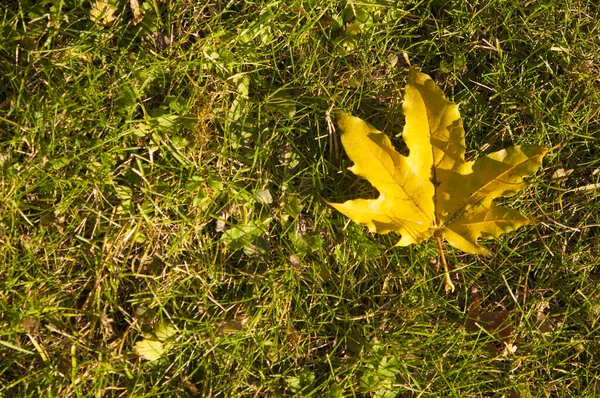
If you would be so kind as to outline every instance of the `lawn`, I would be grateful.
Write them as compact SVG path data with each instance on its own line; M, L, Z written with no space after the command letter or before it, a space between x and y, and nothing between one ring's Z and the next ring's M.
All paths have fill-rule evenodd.
M595 0L503 1L363 1L234 1L148 0L108 2L104 0L4 0L0 10L0 397L293 397L598 397L600 390L600 8ZM378 195L369 183L351 174L334 116L340 110L363 118L387 134L404 154L402 100L410 64L433 78L450 100L459 104L466 132L468 160L514 145L541 145L553 148L523 193L500 201L536 220L536 224L485 242L492 256L471 255L444 245L456 291L446 294L436 241L396 248L397 234L377 235L343 217L326 203Z

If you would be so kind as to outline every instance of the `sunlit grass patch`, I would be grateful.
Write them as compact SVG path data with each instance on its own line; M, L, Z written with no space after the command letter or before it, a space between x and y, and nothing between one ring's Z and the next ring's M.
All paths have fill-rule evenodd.
M598 183L598 9L592 2L509 3L409 2L397 7L382 3L329 3L144 2L118 2L109 22L91 19L92 4L69 1L58 4L8 1L0 25L0 395L13 396L546 396L598 396L598 327ZM349 111L375 124L398 144L403 122L400 106L408 69L403 52L461 106L471 157L512 145L537 144L555 147L533 185L511 203L539 223L491 244L492 258L449 252L456 294L446 295L434 244L392 249L398 236L375 236L335 214L323 200L343 200L373 193L369 184L354 181L335 126L327 119L338 110ZM491 318L509 323L511 350L496 331L484 325ZM155 342L152 356L135 350L147 341Z

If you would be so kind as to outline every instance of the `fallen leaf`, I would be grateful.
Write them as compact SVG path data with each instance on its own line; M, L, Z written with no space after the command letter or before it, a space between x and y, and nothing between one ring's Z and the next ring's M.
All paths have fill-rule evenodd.
M161 324L155 329L154 333L157 339L164 342L176 334L177 332L175 328L169 325Z
M166 342L177 333L175 328L167 324L159 324L154 331L154 338L150 338L144 339L135 343L134 349L139 356L148 361L154 361L160 359L167 350L167 346Z
M148 339L144 339L135 343L134 349L139 356L149 361L154 361L160 359L164 352L164 348L163 343L157 340Z
M219 328L219 329L217 333L221 336L227 334L232 334L236 333L241 330L242 330L243 326L243 322L239 320L230 320L223 322L223 323Z
M513 330L513 326L510 321L511 315L509 311L505 310L500 311L482 312L477 314L469 313L465 327L470 332L477 332L484 329L498 339L506 343L510 341Z
M90 18L96 23L100 25L108 26L112 24L116 19L115 14L118 8L109 0L96 0L92 5L90 13Z
M466 330L470 332L479 332L484 331L490 334L503 343L503 348L502 355L506 356L515 352L517 348L511 341L515 327L514 318L508 310L488 311L482 311L481 302L482 299L481 294L477 288L473 288L471 293L469 309L465 325ZM490 351L496 351L493 346L489 346Z
M264 189L264 190L259 191L256 195L257 202L267 205L272 204L273 202L273 198L269 190L268 189Z
M531 222L518 211L493 204L494 198L511 196L528 184L522 178L532 175L541 166L542 158L549 149L542 147L512 147L481 157L475 161L465 161L465 144L464 131L457 104L451 104L429 76L411 69L403 106L406 122L402 136L410 152L409 156L403 156L396 151L387 136L359 118L344 114L339 115L338 123L342 131L341 142L354 165L349 169L355 174L368 180L380 193L378 199L358 199L330 205L357 223L367 226L371 232L383 233L395 232L401 235L398 246L405 246L421 242L433 235L443 237L453 246L468 253L483 254L488 252L476 241L481 237L496 237Z

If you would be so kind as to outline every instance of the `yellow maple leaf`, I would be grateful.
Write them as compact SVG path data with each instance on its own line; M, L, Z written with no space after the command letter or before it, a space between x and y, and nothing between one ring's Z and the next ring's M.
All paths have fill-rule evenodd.
M403 105L406 122L402 136L410 152L408 158L398 153L387 136L359 118L343 114L339 115L338 123L342 131L341 142L354 165L349 169L355 174L368 180L380 193L378 199L358 199L330 205L359 224L366 225L371 232L383 233L394 232L401 234L398 247L418 243L432 236L443 237L453 246L466 252L484 254L488 252L476 241L481 237L497 237L531 222L518 211L493 204L494 198L513 195L528 184L522 178L532 175L541 165L543 157L548 150L544 147L512 147L481 157L472 163L464 160L465 145L464 132L457 104L451 104L429 76L411 68Z

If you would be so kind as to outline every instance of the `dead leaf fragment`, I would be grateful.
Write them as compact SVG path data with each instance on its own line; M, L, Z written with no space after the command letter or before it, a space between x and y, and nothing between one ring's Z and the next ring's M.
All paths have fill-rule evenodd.
M131 22L134 26L138 24L142 21L143 17L138 0L130 0L130 7L132 11L133 15Z
M39 321L33 318L24 318L22 322L23 329L24 329L26 333L33 334L37 334L40 326Z
M504 345L503 351L502 352L502 356L505 357L506 357L513 354L517 351L517 346L509 342L505 342Z
M302 268L301 267L301 263L300 261L296 255L290 255L289 257L289 261L293 268L298 269Z
M555 170L555 172L551 175L553 176L551 177L553 181L562 181L567 179L569 175L573 173L573 169L566 170L562 168Z
M551 334L555 328L554 322L543 312L547 309L548 305L547 303L540 303L537 307L536 316L535 327L539 330L548 342L551 338Z
M188 380L184 380L183 384L184 384L185 389L194 397L198 396L200 391L198 387L190 381Z
M384 233L395 232L401 235L398 246L405 246L421 242L434 235L443 237L454 247L469 253L486 254L486 250L476 241L480 238L495 238L531 222L518 211L495 205L494 199L513 195L527 185L523 178L533 175L541 165L542 159L548 149L543 147L512 147L481 157L475 161L466 161L464 131L457 104L451 104L429 76L411 69L403 106L406 122L402 136L410 152L409 156L403 156L396 151L387 135L360 119L346 114L339 115L338 123L342 131L341 140L348 156L355 164L349 169L355 174L368 180L381 193L377 199L358 199L330 205L359 224L367 226L371 232Z

